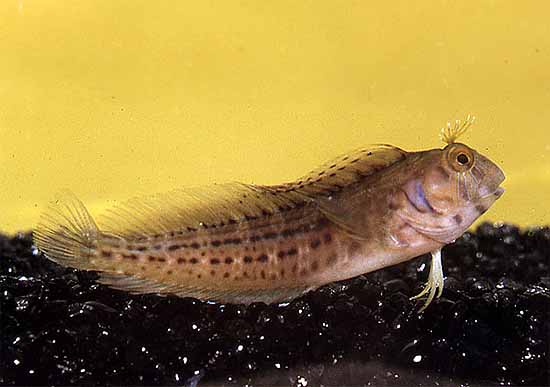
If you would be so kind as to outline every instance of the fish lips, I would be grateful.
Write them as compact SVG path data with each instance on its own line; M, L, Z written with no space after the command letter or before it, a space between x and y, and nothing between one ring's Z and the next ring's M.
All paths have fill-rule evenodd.
M505 191L503 187L497 187L494 191L482 197L478 202L477 208L480 209L481 213L485 212L494 202L502 196Z

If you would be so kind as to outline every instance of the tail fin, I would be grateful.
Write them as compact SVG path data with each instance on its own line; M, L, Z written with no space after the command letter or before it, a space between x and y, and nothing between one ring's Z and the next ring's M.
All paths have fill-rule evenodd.
M75 195L68 191L62 191L56 198L42 215L33 233L35 246L51 260L63 265L81 269L92 269L90 258L96 245L99 232L98 227L82 203Z

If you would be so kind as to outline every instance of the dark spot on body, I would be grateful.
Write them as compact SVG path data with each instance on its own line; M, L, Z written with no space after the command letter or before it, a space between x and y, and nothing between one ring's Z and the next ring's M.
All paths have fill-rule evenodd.
M216 247L220 246L222 242L218 240L215 240L211 242L211 244L212 246Z
M284 229L286 230L281 231L281 236L284 237L289 237L293 235L293 230L289 229Z
M191 258L189 262L192 264L196 264L198 263L198 259L194 257L192 258Z
M225 272L223 277L226 278L227 278L231 275L227 272Z
M102 257L106 258L110 258L112 257L112 253L113 252L109 251L102 250L101 253Z
M141 266L141 269L142 271L146 271L146 267L145 266Z
M172 270L168 270L167 273L169 275L173 274L173 271Z
M224 244L239 244L243 241L239 238L228 238L223 241Z
M184 258L181 258L181 257L177 259L177 263L180 264L184 264L188 261Z
M285 276L285 269L281 269L280 272L281 279L282 278L286 277Z
M332 173L328 175L330 176L328 177L332 177L336 176L336 173Z
M166 258L163 257L159 257L158 256L157 261L162 262L166 262Z
M200 248L200 244L196 242L193 242L190 246L192 247L190 248L196 249Z
M318 260L317 262L316 260L311 263L311 270L313 271L317 271L319 269L319 265Z
M322 242L318 239L313 240L310 244L311 248L315 249L319 247L321 243Z
M258 256L257 261L260 262L264 263L268 261L268 256L265 254L261 254L263 255Z
M458 226L459 225L462 223L463 219L461 215L457 214L453 217L453 218Z
M199 273L197 276L198 279L201 279L202 277L201 273L200 275Z
M210 271L211 276L215 276L216 274L217 273L213 270Z
M174 251L179 249L183 246L179 245L172 245L168 247L169 252L170 251Z
M296 255L298 252L296 248L292 248L288 250L287 253L290 256Z
M210 258L210 263L214 265L220 264L220 260L217 258L212 258L211 260Z
M332 241L332 237L330 233L326 233L323 238L325 243L328 244Z
M154 245L153 248L155 250L160 250L162 249L162 245L158 244L156 245Z
M264 270L262 270L260 274L262 278L263 279L267 278L266 277Z
M226 257L224 262L226 263L224 264L232 264L233 262L233 258L231 257Z
M147 248L146 246L140 246L136 248L136 250L142 252L148 249Z
M254 259L250 256L244 256L243 261L246 263L251 263L253 260Z
M248 278L249 276L248 272L246 270L243 274L243 277Z
M330 266L337 262L337 255L333 254L331 255L329 255L326 260L327 266Z
M283 259L285 257L286 253L285 251L279 251L277 255L279 258Z
M273 239L277 237L279 235L275 232L270 232L263 235L264 240L265 239Z
M258 241L261 240L261 236L257 235L253 235L255 236L252 236L249 238L250 242L254 242L253 243Z
M156 260L156 257L154 256L148 256L148 260L151 261L151 262Z

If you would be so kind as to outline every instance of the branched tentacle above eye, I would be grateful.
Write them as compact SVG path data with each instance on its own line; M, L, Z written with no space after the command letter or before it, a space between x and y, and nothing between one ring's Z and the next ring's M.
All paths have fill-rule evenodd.
M454 127L449 121L446 127L442 128L440 136L441 140L445 142L446 144L450 144L455 143L458 138L462 135L471 127L475 120L475 116L470 115L463 121L459 120L455 120Z

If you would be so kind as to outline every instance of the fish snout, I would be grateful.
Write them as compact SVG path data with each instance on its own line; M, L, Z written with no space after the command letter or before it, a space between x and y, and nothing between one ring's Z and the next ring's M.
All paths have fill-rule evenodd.
M484 156L479 155L479 159L476 167L481 169L483 177L479 183L478 190L478 197L483 198L493 195L497 198L501 196L504 192L504 189L500 186L506 178L501 168Z

